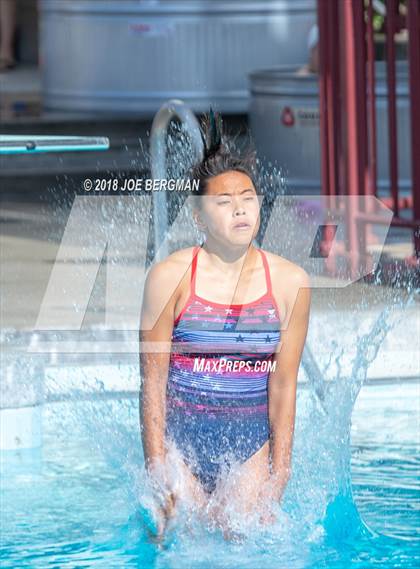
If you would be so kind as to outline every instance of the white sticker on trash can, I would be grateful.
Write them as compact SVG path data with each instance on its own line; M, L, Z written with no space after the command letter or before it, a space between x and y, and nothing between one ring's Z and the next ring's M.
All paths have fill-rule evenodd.
M302 108L296 110L297 120L300 126L310 126L319 127L320 113L318 108Z

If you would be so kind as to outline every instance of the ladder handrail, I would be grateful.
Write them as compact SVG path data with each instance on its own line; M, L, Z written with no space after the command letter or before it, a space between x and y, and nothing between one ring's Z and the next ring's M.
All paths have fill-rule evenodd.
M153 179L165 179L167 174L166 143L167 129L172 119L177 118L185 127L192 140L192 146L195 153L194 159L198 161L201 157L203 152L203 143L199 123L193 111L181 100L176 99L172 99L163 104L155 116L152 123L150 139L151 173ZM168 227L167 204L166 196L165 192L157 192L153 192L154 238L154 260L158 261L167 256L168 252L167 247L167 242L163 238ZM159 248L156 247L161 244Z

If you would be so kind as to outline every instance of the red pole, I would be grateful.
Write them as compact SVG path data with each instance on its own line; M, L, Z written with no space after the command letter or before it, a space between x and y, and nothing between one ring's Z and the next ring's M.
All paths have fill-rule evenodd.
M373 9L372 0L368 0L368 22L367 20L368 32L367 36L368 42L368 89L369 97L368 101L369 119L369 130L370 134L369 139L369 172L370 172L368 189L370 194L376 196L377 192L377 147L376 142L377 138L376 127L376 104L375 81L375 54L374 43L373 20Z
M393 210L395 215L399 216L398 191L398 163L396 105L396 84L395 61L395 46L394 37L396 29L396 11L397 5L396 0L387 0L386 25L387 68L388 104L388 124L389 154L390 176L390 182L391 194L393 198Z
M331 32L328 25L328 3L324 0L318 0L319 57L319 97L320 119L321 168L322 194L331 196L332 190L330 183L329 156L329 118L330 120L328 95L329 93L328 84L331 80L330 75L330 55L331 51L330 47L329 36Z
M330 120L328 124L329 132L329 157L330 183L333 195L340 195L338 171L338 157L340 145L340 135L341 131L340 122L340 94L339 55L338 42L339 44L339 30L338 9L336 1L329 1L328 18L327 22L330 32L330 75L328 85L328 98L329 104L328 111L330 116Z
M356 219L359 211L358 195L365 195L365 188L367 164L366 93L366 73L365 69L366 61L364 13L363 0L354 0L342 4L344 23L344 44L346 67L345 107L346 117L346 143L347 165L347 193L349 197L348 207L346 211L349 251L351 262L351 276L357 276L360 258L360 244L364 245L364 230L361 240L358 234ZM363 249L362 254L366 253Z
M338 158L340 129L339 128L339 109L338 48L337 44L339 35L338 31L337 0L318 0L319 56L320 54L319 85L320 125L322 192L327 197L326 204L328 208L336 209L336 197L339 193L338 174ZM331 242L335 239L335 233L330 224L326 223L323 232L321 248L325 246L329 251ZM331 273L335 274L335 258L330 254L326 260L326 269Z
M408 56L409 58L409 74L411 110L411 135L412 179L413 211L413 219L417 220L420 219L420 162L419 158L420 154L420 110L419 106L420 98L420 0L408 0L407 5L407 26L409 34ZM420 231L418 226L413 235L415 253L416 257L420 257Z

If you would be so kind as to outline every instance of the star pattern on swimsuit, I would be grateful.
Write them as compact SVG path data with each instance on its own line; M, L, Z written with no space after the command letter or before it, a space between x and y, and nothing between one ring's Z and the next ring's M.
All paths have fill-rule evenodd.
M210 312L214 309L212 307L207 305L207 306L204 307L204 311L206 312Z
M271 342L271 338L268 334L265 339L265 343L267 343Z
M226 309L225 310L226 314L232 314L233 310L230 308Z
M236 338L236 342L243 342L244 340L243 336L240 333Z

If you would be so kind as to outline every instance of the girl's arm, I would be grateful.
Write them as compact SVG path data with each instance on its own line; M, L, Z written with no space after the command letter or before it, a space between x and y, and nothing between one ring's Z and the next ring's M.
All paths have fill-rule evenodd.
M166 454L165 441L166 411L166 391L174 316L174 294L168 301L168 291L174 288L170 281L170 271L166 262L161 262L152 267L146 279L141 316L140 333L141 346L140 351L140 369L142 380L142 387L140 393L140 428L142 439L145 463L147 469L164 463Z
M270 375L268 388L269 404L270 439L271 472L275 486L276 498L280 499L290 477L291 469L291 460L295 420L297 377L308 328L311 295L309 277L303 269L296 268L288 280L286 304L287 315L282 326L279 348L274 358L276 365Z

